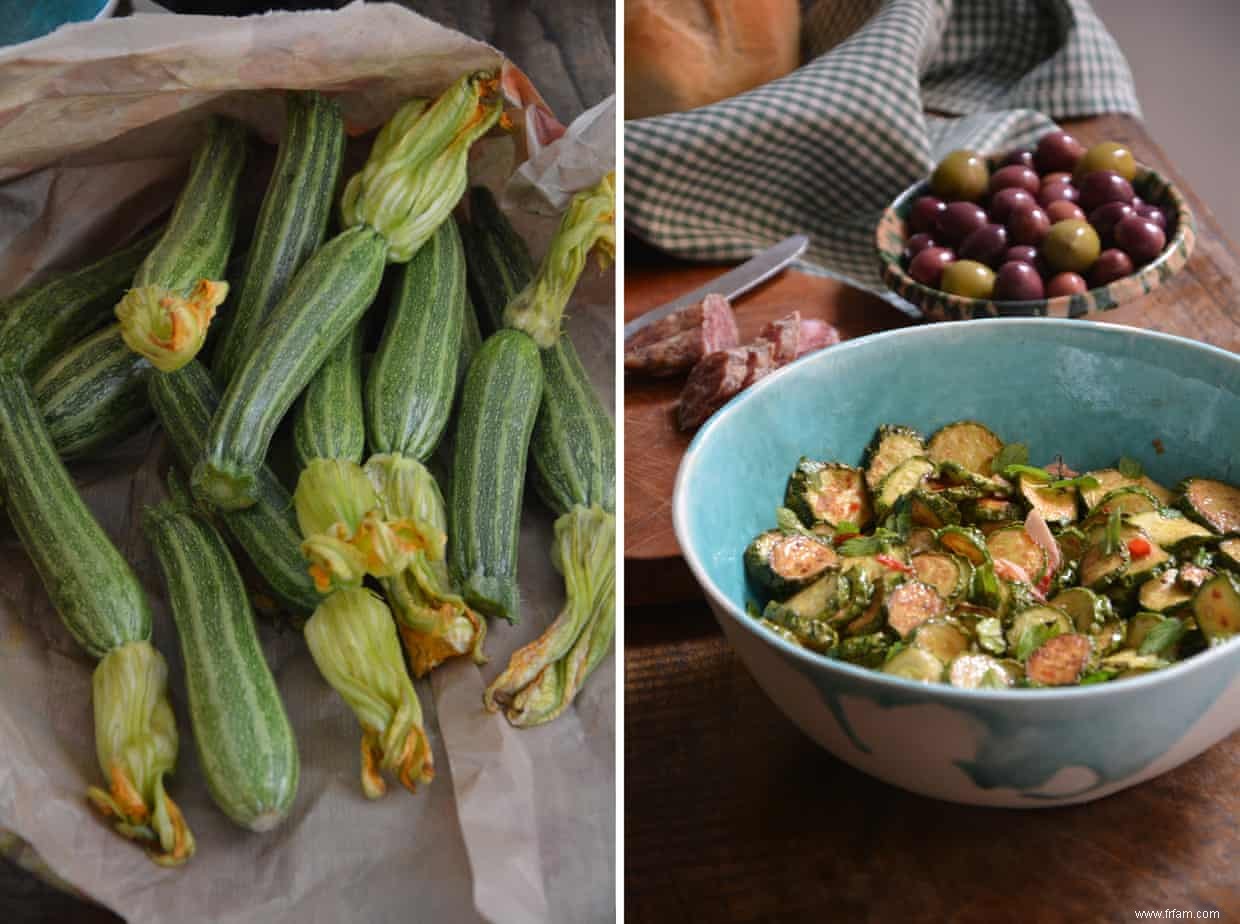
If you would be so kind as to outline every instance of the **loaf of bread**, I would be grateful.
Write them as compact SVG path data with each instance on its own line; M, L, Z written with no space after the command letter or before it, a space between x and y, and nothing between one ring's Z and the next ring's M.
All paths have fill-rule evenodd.
M799 65L800 13L798 0L625 0L625 117L637 118L692 109L739 94L791 72Z

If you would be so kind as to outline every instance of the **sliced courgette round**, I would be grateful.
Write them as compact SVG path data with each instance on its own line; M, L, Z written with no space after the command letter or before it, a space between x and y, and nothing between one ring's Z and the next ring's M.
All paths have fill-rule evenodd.
M1110 600L1084 587L1072 587L1061 592L1049 601L1050 605L1060 608L1069 616L1077 632L1085 634L1098 631L1106 622L1114 617L1113 608Z
M1014 650L1019 649L1022 638L1029 632L1043 627L1053 635L1069 633L1073 632L1072 620L1062 609L1048 605L1036 605L1020 610L1012 620L1006 633L1009 646Z
M1118 469L1110 468L1088 472L1098 483L1097 487L1082 489L1081 496L1087 508L1091 511L1110 493L1124 487L1140 487L1149 492L1155 499L1158 507L1171 504L1172 496L1168 490L1144 475L1139 478L1130 478L1121 473Z
M799 533L786 533L779 530L770 530L757 536L746 550L744 557L745 568L749 579L771 597L782 599L808 586L828 571L839 567L840 558L828 540Z
M1223 565L1233 568L1240 568L1240 538L1232 538L1221 541L1217 548L1219 554Z
M1048 563L1047 555L1044 549L1036 543L1022 525L1018 524L999 529L989 534L986 539L986 544L992 560L1006 560L1022 568L1035 586L1045 575Z
M1224 482L1210 479L1190 478L1181 485L1182 502L1185 512L1220 535L1230 535L1240 533L1240 489Z
M975 689L987 687L1003 688L1011 686L1016 679L1008 667L997 659L985 654L966 654L955 658L950 664L947 681L953 686L966 689Z
M1093 632L1089 633L1095 651L1100 656L1107 655L1118 650L1123 646L1126 635L1126 625L1117 618L1110 618Z
M919 648L911 647L901 651L883 665L882 672L924 683L940 683L944 673L944 665L931 654Z
M981 526L985 524L1005 524L1023 520L1023 512L1019 504L1005 498L983 497L963 502L961 508L964 520L968 523Z
M1194 595L1193 591L1182 586L1178 581L1179 569L1170 568L1144 582L1138 592L1138 604L1143 610L1159 613L1172 613L1190 604Z
M866 482L871 491L876 491L887 475L899 465L908 459L926 454L924 437L914 429L905 426L885 424L879 427L871 444L866 453L865 474Z
M912 556L910 563L918 580L931 586L946 600L956 600L966 595L970 589L973 568L965 559L942 552L926 552Z
M1028 657L1025 667L1026 676L1030 682L1042 686L1059 686L1077 684L1093 657L1093 649L1088 637L1073 633L1065 633L1049 639Z
M917 490L935 471L935 464L923 456L908 459L896 466L881 482L875 498L875 507L879 516L884 516L892 510L901 498Z
M1189 548L1214 539L1214 534L1208 529L1182 515L1177 511L1164 508L1160 510L1129 514L1126 519L1132 525L1144 531L1150 539L1165 549L1177 551L1182 548Z
M991 559L986 542L986 537L974 528L957 526L947 526L936 532L936 538L940 546L953 554L963 557L975 567L989 563Z
M1032 509L1036 509L1047 523L1053 525L1065 525L1075 522L1077 518L1078 494L1074 488L1050 488L1022 475L1019 480L1019 490Z
M918 488L911 493L909 504L909 513L914 524L931 529L938 529L946 525L959 523L962 515L956 505L938 493Z
M1228 572L1220 572L1201 585L1193 599L1192 610L1198 627L1211 645L1217 644L1240 633L1240 584L1235 576Z
M1128 540L1140 532L1132 527L1120 527L1120 541L1112 548L1108 550L1105 540L1105 528L1100 527L1091 532L1088 538L1089 545L1080 562L1080 577L1082 585L1094 590L1104 590L1122 576L1131 557L1127 544Z
M839 463L818 461L803 457L788 480L784 505L793 510L805 525L811 527L824 524L832 527L847 521L862 530L869 524L873 516L869 494L860 469Z
M943 664L950 664L959 656L967 652L970 642L968 634L949 617L935 617L923 623L914 630L912 636L912 645L928 652Z
M910 580L886 591L884 605L886 613L886 624L901 638L907 638L916 628L929 620L943 615L947 609L945 601L931 586L916 580Z
M1127 621L1124 646L1139 651L1146 638L1155 627L1166 619L1161 613L1146 611L1141 611L1136 613Z
M972 472L987 476L991 474L991 460L1003 447L1003 442L988 428L978 422L965 420L945 425L932 436L927 446L927 454L934 462L956 462Z

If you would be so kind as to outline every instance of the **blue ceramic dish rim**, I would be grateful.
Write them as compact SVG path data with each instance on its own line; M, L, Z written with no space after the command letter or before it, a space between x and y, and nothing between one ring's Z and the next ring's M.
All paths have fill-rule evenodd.
M793 644L758 626L708 575L691 543L687 541L687 488L700 445L726 416L761 390L777 387L786 375L805 364L831 361L831 356L875 342L932 334L944 324L960 323L973 330L995 326L1030 327L1032 331L1045 333L1050 325L1065 327L1083 324L1113 330L1116 336L1133 336L1172 343L1240 365L1240 357L1223 349L1175 335L1099 322L1073 319L1005 317L931 324L882 332L850 340L797 360L742 392L717 412L700 428L683 455L673 489L673 528L683 555L698 584L747 632L781 652L808 665L905 692L922 691L927 697L962 703L973 702L1051 703L1091 698L1100 699L1163 686L1208 663L1234 656L1240 649L1239 638L1163 669L1118 683L1039 689L963 689L944 684L926 684L834 659Z

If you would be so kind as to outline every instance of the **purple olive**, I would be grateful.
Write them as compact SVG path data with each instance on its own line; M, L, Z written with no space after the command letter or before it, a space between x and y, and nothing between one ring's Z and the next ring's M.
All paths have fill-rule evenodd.
M1063 198L1052 202L1045 206L1045 211L1053 224L1064 220L1085 220L1085 214L1075 202Z
M1089 290L1085 278L1074 272L1061 272L1050 278L1046 285L1046 295L1051 298L1081 294Z
M1043 173L1041 176L1041 184L1044 185L1050 183L1064 181L1073 182L1073 176L1072 172L1058 171L1057 172Z
M1042 183L1037 192L1038 203L1044 208L1053 202L1064 200L1072 202L1077 202L1079 198L1079 192L1070 180L1055 180Z
M1007 248L1003 259L1003 263L1014 262L1022 262L1036 265L1040 258L1037 248L1031 245L1014 245Z
M932 288L938 288L943 271L949 265L955 261L955 254L951 249L943 247L929 247L919 252L911 261L907 272L915 281Z
M1001 162L1001 166L1018 165L1032 168L1035 166L1034 153L1033 148L1018 148L1010 151L1004 156Z
M1098 258L1089 271L1089 285L1093 288L1103 286L1132 274L1135 269L1133 261L1129 255L1122 250L1115 248L1108 248L1100 253Z
M1000 168L991 175L989 182L989 192L993 194L1004 188L1022 188L1032 194L1036 194L1041 184L1038 174L1029 167L1021 165L1009 165Z
M939 217L936 228L935 239L952 246L957 245L971 232L987 224L988 219L985 211L973 202L958 201L950 203Z
M1100 206L1090 213L1088 219L1100 236L1107 241L1114 241L1113 232L1116 225L1125 218L1136 213L1132 206L1123 202L1113 201Z
M1007 225L1010 240L1016 244L1038 245L1045 238L1051 227L1051 222L1046 212L1041 207L1034 206L1016 209L1009 218Z
M1139 209L1141 206L1146 204L1144 200L1138 195L1134 194L1134 195L1130 203L1134 209Z
M1031 263L1014 261L1005 263L998 269L993 296L996 301L1024 301L1044 298L1045 291L1041 276Z
M1131 184L1118 173L1107 170L1097 170L1087 174L1079 181L1078 188L1080 193L1079 204L1086 213L1090 214L1100 206L1113 201L1117 201L1130 204L1134 194Z
M1070 134L1061 130L1056 130L1043 135L1038 141L1034 156L1038 171L1044 173L1062 171L1072 171L1085 151L1084 146Z
M1037 204L1035 197L1028 190L1018 187L1006 187L995 193L991 198L989 204L989 213L991 221L999 223L1006 223L1012 212L1019 207L1030 207Z
M998 266L1008 245L1008 233L1003 225L991 223L978 228L965 237L958 249L958 254L961 259L973 260L993 267Z
M908 228L910 234L932 232L935 228L938 219L947 206L940 198L928 195L917 198L913 203L906 220Z
M1162 208L1146 203L1133 206L1135 213L1159 225L1165 232L1168 225L1167 214Z
M1156 258L1162 251L1166 244L1166 233L1155 222L1134 213L1125 218L1116 225L1113 233L1117 246L1126 252L1137 265L1144 264Z
M931 235L925 232L912 235L907 239L903 253L906 263L926 248L936 246L935 242Z

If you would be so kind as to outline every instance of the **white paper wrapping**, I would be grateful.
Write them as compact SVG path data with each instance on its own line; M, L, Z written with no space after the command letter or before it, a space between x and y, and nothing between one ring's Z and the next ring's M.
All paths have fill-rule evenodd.
M485 669L458 660L418 685L435 751L436 780L413 796L393 783L385 799L366 801L358 784L358 724L348 708L321 679L298 633L262 624L263 642L297 734L302 759L301 790L285 825L259 836L234 827L212 804L198 767L186 711L180 656L157 567L140 532L140 510L159 499L166 458L158 431L152 428L103 458L73 467L89 504L143 580L156 609L154 641L169 660L172 692L182 735L178 770L169 787L197 838L198 854L181 870L160 869L94 815L83 794L98 779L90 701L91 662L63 629L8 522L0 522L0 846L22 837L63 880L132 921L272 922L410 921L583 922L614 916L614 658L600 666L571 710L549 726L519 732L480 708L482 690L516 648L543 631L562 603L562 583L549 563L552 517L531 498L521 526L522 623L491 625ZM436 93L464 71L500 64L498 51L395 6L355 4L337 13L280 13L246 19L146 16L78 26L0 53L0 287L8 293L47 270L72 266L116 246L170 203L206 112L224 112L247 121L268 142L279 136L282 88L324 88L339 94L352 129L376 127L407 96ZM602 132L597 111L582 117L561 140L543 147L515 202L564 202L575 188L591 184L614 164L614 133ZM570 333L604 401L614 407L613 276L585 283L571 310ZM476 167L497 187L513 166L512 143L501 139L481 154ZM555 224L546 216L512 215L539 254Z

